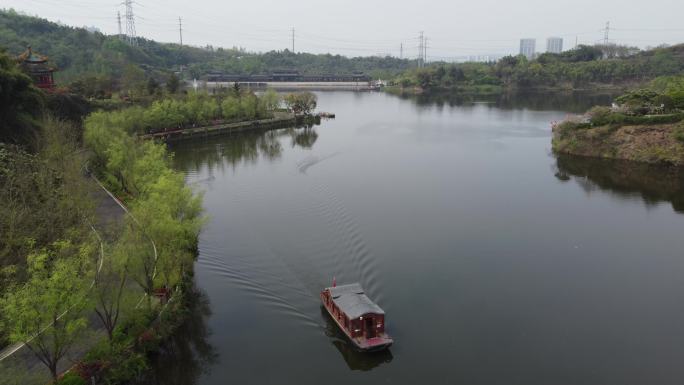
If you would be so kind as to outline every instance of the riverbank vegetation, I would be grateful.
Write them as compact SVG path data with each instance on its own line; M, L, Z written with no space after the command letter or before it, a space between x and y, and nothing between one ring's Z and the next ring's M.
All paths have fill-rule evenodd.
M191 92L186 95L173 98L166 98L154 101L148 106L137 106L111 111L98 111L93 113L86 118L86 125L94 130L99 127L105 130L120 129L129 134L145 134L187 128L272 118L275 111L279 111L282 101L280 95L270 89L260 95L248 90L242 90L236 84L232 89L214 94L210 94L202 92ZM302 107L308 112L315 107L315 95L308 93L286 95L286 102L292 110Z
M48 370L54 380L63 369L65 356L73 350L86 351L93 348L93 341L103 341L72 369L69 378L61 381L72 384L84 384L92 378L107 384L125 383L142 375L150 352L183 320L185 300L192 290L192 270L199 231L202 225L201 197L185 185L183 176L171 168L171 156L162 144L142 140L113 121L86 118L84 128L80 123L91 106L77 95L49 95L34 87L7 54L0 53L0 162L0 286L0 348L16 343L25 345ZM129 212L95 209L110 199L88 175L89 171L96 176L128 207ZM0 371L15 383L23 383L25 376L37 375L18 368L7 367L1 361ZM84 108L73 108L72 99L85 103ZM205 105L191 97L187 105Z
M684 76L669 76L655 79L645 88L630 91L616 98L612 106L595 106L582 116L574 116L553 124L553 147L555 152L598 157L631 160L650 163L661 163L679 166L684 165Z
M495 63L464 63L456 64L436 63L423 68L409 70L395 79L394 84L401 89L428 91L453 90L465 92L494 92L502 90L544 89L565 90L614 88L626 88L646 82L660 76L669 76L681 74L684 70L684 45L641 51L635 48L616 46L582 46L557 54L545 53L530 61L523 56L507 56Z

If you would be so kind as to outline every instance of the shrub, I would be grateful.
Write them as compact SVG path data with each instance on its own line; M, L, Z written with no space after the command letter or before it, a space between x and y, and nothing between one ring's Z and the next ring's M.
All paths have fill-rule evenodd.
M70 372L65 375L59 380L56 383L56 385L87 385L87 383L82 377L75 373Z
M613 113L610 107L600 106L595 106L588 111L587 114L592 125L596 126L605 124L609 121L610 117Z
M116 365L114 365L108 370L104 376L105 384L118 384L129 383L133 380L138 379L148 367L146 358L143 354L131 352L127 352L127 354L123 354L116 357Z
M682 143L684 143L684 122L680 122L673 130L673 135L676 140Z
M590 124L576 119L566 119L564 121L552 124L552 129L557 130L561 133L565 131L581 129L585 129L590 127Z

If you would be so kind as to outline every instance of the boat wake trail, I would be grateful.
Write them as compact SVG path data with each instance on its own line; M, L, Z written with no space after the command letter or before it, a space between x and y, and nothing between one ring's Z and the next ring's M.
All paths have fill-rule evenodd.
M319 212L321 217L334 229L336 248L334 268L333 274L338 277L338 282L360 282L369 293L379 300L382 300L381 293L377 288L377 266L362 236L359 225L353 218L342 201L336 193L314 178L313 186L320 200L316 208Z
M249 265L248 260L259 260L258 256L249 256L245 259L241 259L239 269L225 262L219 257L213 257L203 251L202 258L197 262L214 274L228 279L241 290L249 295L257 301L263 303L277 312L295 319L305 325L317 328L323 327L322 323L314 318L310 312L303 311L298 305L303 299L307 301L310 295L297 286L282 280L282 277L273 272L264 271L259 264ZM247 275L247 271L253 272L258 270L259 274Z
M340 154L338 151L329 155L320 157L313 155L306 158L299 162L297 166L298 171L302 174L306 174L307 170L311 167L320 163L326 160L334 157Z

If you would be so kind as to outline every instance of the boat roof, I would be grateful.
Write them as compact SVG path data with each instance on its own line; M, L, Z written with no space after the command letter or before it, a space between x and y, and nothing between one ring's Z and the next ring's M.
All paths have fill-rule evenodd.
M350 318L356 318L368 313L379 314L384 314L383 310L366 296L363 289L360 284L355 283L353 284L342 285L328 288L334 303L338 306L338 308Z

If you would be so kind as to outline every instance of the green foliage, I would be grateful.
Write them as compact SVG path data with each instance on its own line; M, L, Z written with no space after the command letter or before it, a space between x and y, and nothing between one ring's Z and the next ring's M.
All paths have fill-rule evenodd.
M559 54L545 53L535 60L528 60L522 56L501 58L496 64L488 63L467 63L455 64L435 63L425 68L410 70L394 80L402 87L420 87L425 90L442 89L474 89L473 86L498 85L510 88L576 88L602 84L611 85L639 81L660 76L681 74L684 69L684 45L641 52L632 47L610 45L608 46L582 46Z
M305 74L369 72L372 76L387 78L413 66L415 61L390 57L363 57L349 58L342 55L294 53L287 50L262 53L252 53L236 48L230 49L207 47L180 46L176 44L165 44L139 38L137 46L130 46L114 35L109 36L79 28L69 27L38 18L19 14L11 10L0 11L0 47L5 47L14 55L21 53L30 45L35 51L48 56L52 62L59 70L56 74L57 83L66 83L82 77L94 76L117 80L121 78L129 64L144 67L148 73L159 77L181 66L188 69L183 75L187 78L200 78L210 71L222 71L235 74L249 74L268 73L282 68L296 69ZM115 90L118 85L115 81L112 85Z
M121 80L121 90L133 97L139 97L143 96L147 85L145 72L138 66L133 64L129 64L125 66Z
M112 91L114 88L113 80L111 77L103 75L98 76L94 75L86 75L70 83L68 88L72 92L87 98L102 99L108 99L112 97Z
M317 106L317 99L316 95L310 92L299 92L297 93L291 93L285 96L284 99L285 104L289 110L293 111L296 114L300 114L307 115L311 113Z
M95 249L90 242L77 246L68 241L57 241L51 248L42 249L29 256L28 281L22 285L7 293L0 304L10 341L25 343L49 369L53 377L57 379L57 364L66 355L76 338L85 327L87 322L81 311L86 306L87 279L90 275Z
M0 50L0 142L24 144L33 143L39 134L39 124L36 117L42 113L43 99L42 92L33 86L32 80L20 70L13 59Z
M127 265L131 278L137 282L146 293L152 294L153 288L163 286L174 287L191 267L193 258L192 251L196 247L197 237L203 221L201 215L201 198L195 194L185 185L183 175L173 170L170 164L170 157L163 144L141 140L123 130L121 126L116 125L119 119L108 119L107 113L95 113L85 120L85 141L94 151L99 169L107 181L117 181L111 186L113 190L126 193L135 221L129 221L123 234L121 244L124 249L120 253L127 256ZM148 240L153 239L157 246L158 259L155 259Z
M179 91L180 83L179 79L176 75L176 74L172 72L169 76L166 83L167 90L170 94L174 94L178 92Z
M155 317L149 312L149 317L141 318L133 318L126 321L131 327L127 331L125 340L118 339L111 343L101 343L97 345L87 353L83 362L88 366L99 369L97 375L100 379L100 383L111 385L126 384L139 379L148 366L147 362L146 351L135 349L136 338L144 333L149 327L151 320Z
M684 143L684 122L680 122L673 130L673 135L675 139L681 143Z
M117 359L115 363L107 372L105 383L109 385L124 384L136 379L140 378L148 366L146 357L144 354L136 352L125 352L127 353L116 356Z
M263 104L263 108L268 111L273 111L279 108L282 100L279 94L273 89L270 88L266 90L261 98Z
M197 93L191 92L185 97L177 99L169 98L155 101L147 108L137 106L121 110L107 112L99 111L87 116L85 124L91 127L90 134L86 133L86 137L92 145L100 149L111 144L111 136L118 136L128 133L144 134L164 130L206 125L225 120L234 121L269 118L272 114L273 108L278 105L272 99L267 103L252 93L241 93L239 97L234 97L232 94L221 101L220 96L211 96L205 93ZM130 150L130 146L122 140L120 149L111 148L125 154Z
M148 95L155 95L159 92L160 88L159 84L155 78L151 76L149 76L147 83L147 87L146 85Z
M587 114L592 125L602 125L606 124L610 122L610 118L612 114L612 111L610 107L600 106L595 106L588 111Z
M0 295L10 282L21 282L25 276L26 256L36 248L45 247L61 239L71 239L79 243L89 232L84 220L92 213L92 202L81 169L84 156L77 153L78 146L71 127L63 123L49 120L43 123L42 137L38 144L39 149L37 154L30 154L15 146L0 145L0 199L3 203L0 207L0 271L6 272L0 276Z
M82 377L77 374L73 373L70 372L65 375L54 384L59 385L87 385L87 382Z

